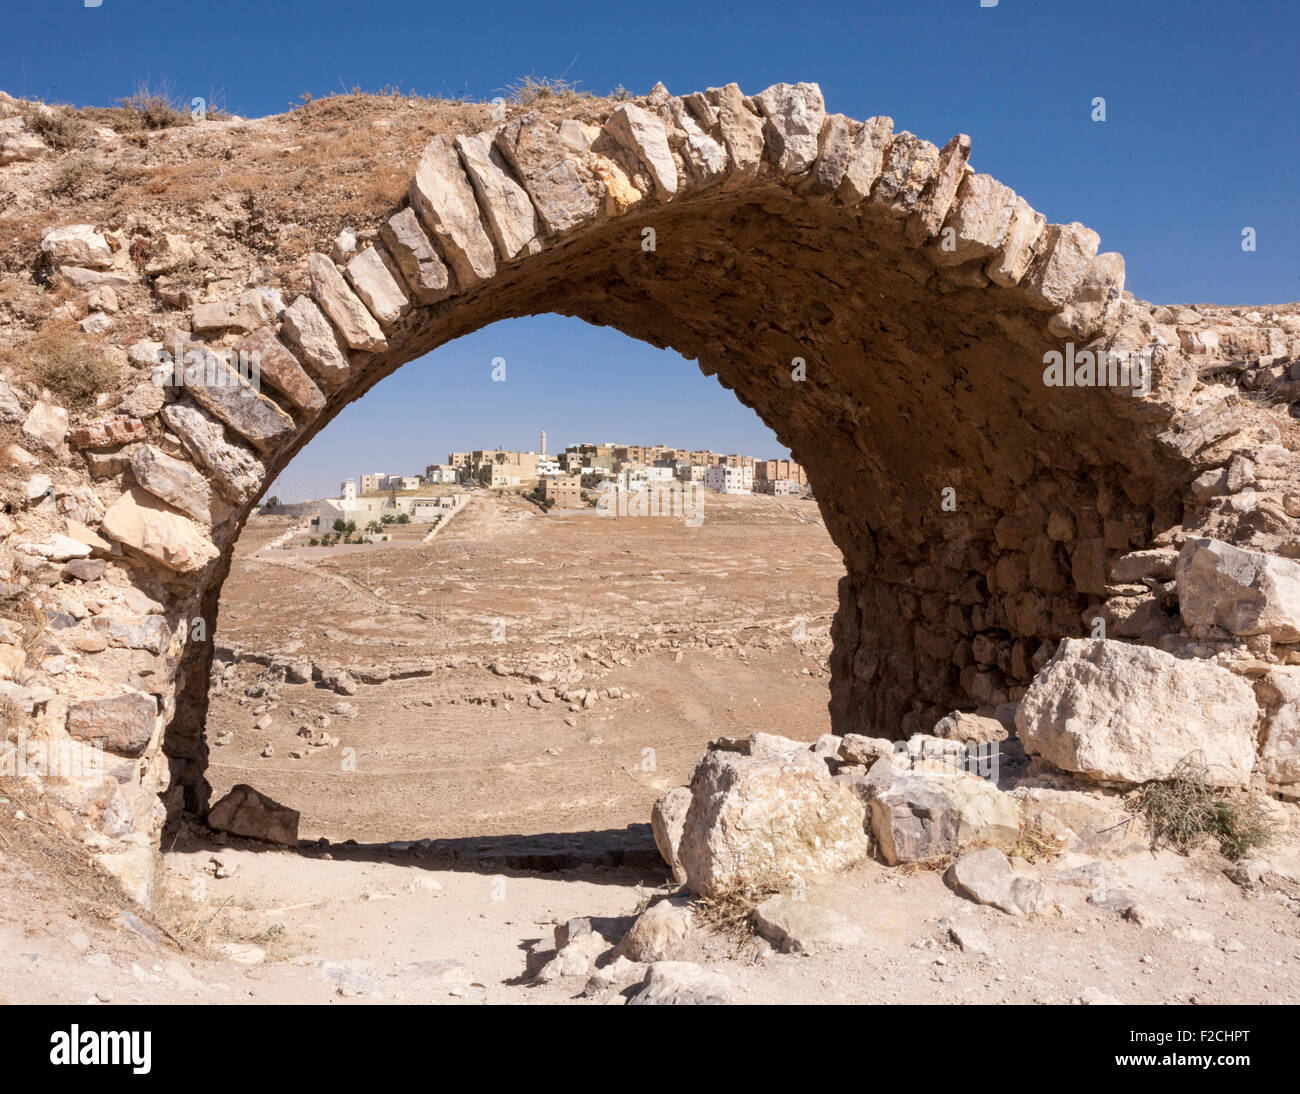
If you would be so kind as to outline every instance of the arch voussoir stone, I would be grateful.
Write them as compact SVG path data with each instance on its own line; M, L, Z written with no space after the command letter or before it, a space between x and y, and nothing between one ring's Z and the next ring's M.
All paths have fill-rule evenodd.
M953 708L994 710L1017 701L1064 637L1092 634L1102 619L1110 636L1197 658L1259 662L1262 733L1275 786L1300 784L1300 760L1276 713L1300 654L1294 635L1300 552L1300 472L1291 420L1225 381L1248 374L1290 384L1300 352L1300 311L1153 307L1126 294L1124 261L1083 224L1050 224L1013 190L970 167L971 141L961 134L939 147L879 117L860 122L827 111L818 86L781 84L748 98L735 84L678 97L657 86L646 98L602 104L598 123L527 110L480 130L437 135L421 149L403 202L359 227L362 245L351 253L308 252L274 277L193 308L171 342L177 359L156 403L124 392L139 439L69 451L56 397L21 395L26 438L58 462L60 506L11 526L4 544L18 595L37 599L52 547L37 532L73 538L107 573L77 578L107 606L82 632L105 631L105 650L129 651L69 675L9 687L44 736L68 738L70 705L102 700L131 721L119 737L137 748L142 704L118 695L153 696L153 729L120 783L51 783L109 846L104 861L148 897L142 861L169 813L206 809L204 720L212 641L191 623L212 620L235 540L256 499L311 437L382 378L450 340L504 318L547 312L577 316L688 355L762 416L807 471L846 566L833 634L831 709L836 731L896 737L924 730ZM1194 610L1182 604L1172 558L1198 553ZM1265 605L1259 611L1230 613L1218 601L1249 595ZM1067 380L1048 383L1054 353ZM1214 544L1246 551L1254 570ZM238 367L252 357L260 364L256 381Z

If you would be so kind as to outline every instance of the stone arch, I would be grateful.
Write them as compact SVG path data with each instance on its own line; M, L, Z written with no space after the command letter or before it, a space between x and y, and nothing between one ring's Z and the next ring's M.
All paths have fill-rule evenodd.
M192 635L195 618L211 628L234 541L257 499L302 446L343 408L404 364L499 319L549 312L580 317L695 359L765 420L805 467L846 566L835 627L831 707L835 729L895 737L926 730L949 709L993 708L1017 700L1062 637L1085 635L1100 618L1111 636L1171 648L1208 634L1233 642L1295 642L1287 628L1190 617L1171 582L1175 549L1196 536L1226 541L1282 564L1300 552L1300 475L1289 418L1243 398L1229 379L1300 356L1300 317L1292 310L1154 308L1124 292L1124 262L1082 224L1049 224L1010 188L970 168L968 137L937 147L878 117L861 122L826 112L817 85L798 83L747 97L734 85L676 98L659 87L643 99L602 103L597 124L524 111L481 131L435 137L424 149L404 202L361 230L355 252L306 254L281 276L187 309L169 343L132 347L153 376L121 398L113 413L78 422L63 438L57 405L43 397L28 413L26 432L60 456L65 498L88 476L89 453L111 450L118 459L86 503L62 506L74 546L10 537L9 549L29 558L105 559L121 573L114 603L146 628L156 657L147 673L123 663L63 694L57 679L32 709L49 733L107 737L127 764L131 822L101 831L151 845L165 811L205 808L203 723L211 644ZM42 245L66 271L104 239L91 229L55 230ZM1044 381L1055 352L1074 387ZM1087 383L1086 361L1110 368L1109 383ZM258 365L255 386L240 378L240 354ZM159 348L175 363L153 368Z

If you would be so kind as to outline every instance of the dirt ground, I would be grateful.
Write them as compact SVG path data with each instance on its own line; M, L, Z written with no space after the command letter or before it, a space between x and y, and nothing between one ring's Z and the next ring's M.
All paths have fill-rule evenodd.
M663 788L684 782L711 737L764 730L811 741L828 729L825 659L840 563L811 503L712 496L704 525L539 512L526 501L479 496L429 540L355 550L288 552L267 546L295 525L286 518L255 519L243 537L221 606L210 737L213 798L242 781L301 811L303 846L278 850L185 824L167 851L154 913L137 916L108 890L68 883L71 850L35 806L0 791L6 844L0 847L0 1002L625 1003L630 982L588 988L586 976L537 985L526 974L527 951L573 917L586 917L613 946L649 900L672 889L647 827L651 802ZM1048 885L1047 911L1026 921L961 898L932 870L890 869L872 861L808 885L807 898L866 930L863 945L812 954L780 954L765 941L697 925L671 955L723 974L737 1003L1295 1003L1300 1001L1300 837L1293 807L1279 807L1280 837L1248 883L1216 852L1136 851L1099 861L1072 856L1020 865ZM301 658L352 667L350 695L312 683L286 684L275 665ZM1125 893L1140 911L1124 915L1089 900L1098 891ZM536 695L582 688L597 695L589 706ZM338 742L311 747L300 727Z
M590 511L542 513L528 501L483 493L428 542L295 552L262 549L294 523L288 518L263 518L244 531L222 599L216 644L248 654L369 665L393 659L427 675L364 685L347 698L311 684L282 684L275 710L254 692L266 666L242 659L211 702L207 736L230 730L231 744L213 748L209 774L215 798L243 781L302 811L302 838L373 841L598 831L648 823L651 804L665 788L684 783L711 738L763 730L810 741L829 730L827 656L841 562L812 502L710 494L700 528L667 518L603 518ZM550 685L618 691L624 698L598 700L588 708L559 701L528 703L532 675ZM340 745L290 757L301 726L317 727L323 716Z

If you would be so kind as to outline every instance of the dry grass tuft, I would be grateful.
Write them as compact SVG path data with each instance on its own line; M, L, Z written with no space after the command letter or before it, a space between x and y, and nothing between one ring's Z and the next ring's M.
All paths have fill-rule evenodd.
M100 392L112 391L119 377L119 371L106 356L102 348L82 332L72 319L47 321L25 344L5 351L3 357L17 374L56 394L72 410L88 407Z
M737 942L744 942L754 935L754 913L758 906L769 897L780 891L783 886L774 882L747 885L709 896L699 896L691 903L692 911L702 925L717 932L728 936Z
M540 102L552 102L567 104L594 97L589 93L580 91L577 83L568 81L561 78L536 77L531 74L518 79L506 87L508 101L517 106L530 106Z
M73 197L92 176L95 161L88 155L77 155L60 163L50 188L54 195L62 197Z
M1057 858L1065 848L1065 842L1045 831L1036 820L1030 820L1022 825L1019 839L1009 853L1009 857L1018 857L1032 864L1041 861L1051 861Z
M1206 839L1216 838L1223 855L1235 861L1268 844L1275 836L1275 827L1256 798L1247 792L1227 790L1209 785L1205 765L1189 756L1179 764L1169 779L1145 783L1127 804L1131 811L1141 814L1146 820L1154 845L1167 844L1185 855Z
M156 131L190 123L191 119L185 101L175 94L168 80L164 79L155 84L147 80L138 82L132 94L121 99L119 108L110 119L110 124L120 132L139 130Z
M24 110L23 115L26 127L41 138L52 148L59 151L67 151L81 146L88 137L88 124L75 108L66 104L44 108L37 106Z

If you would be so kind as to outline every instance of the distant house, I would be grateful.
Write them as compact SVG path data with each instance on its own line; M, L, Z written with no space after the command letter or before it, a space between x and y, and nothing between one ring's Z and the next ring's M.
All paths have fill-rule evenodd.
M548 476L542 479L544 500L550 505L559 508L583 508L581 477L574 475L572 476Z
M719 465L708 468L705 478L705 484L708 488L724 494L746 494L753 491L752 467Z
M754 492L777 496L800 496L802 488L799 482L793 479L759 479L754 486Z
M435 464L427 466L424 478L424 483L429 485L448 484L455 484L459 482L460 468L449 464Z

